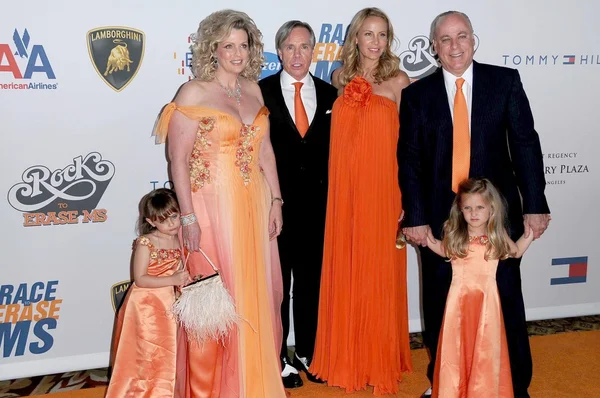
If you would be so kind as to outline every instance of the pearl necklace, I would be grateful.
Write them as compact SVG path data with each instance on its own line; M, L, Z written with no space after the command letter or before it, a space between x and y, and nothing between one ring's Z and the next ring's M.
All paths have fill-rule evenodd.
M234 98L236 101L238 106L240 106L241 98L242 94L241 90L241 86L238 79L236 79L236 87L235 89L231 89L227 87L220 82L220 80L215 77L215 79L220 86L226 93L229 98Z

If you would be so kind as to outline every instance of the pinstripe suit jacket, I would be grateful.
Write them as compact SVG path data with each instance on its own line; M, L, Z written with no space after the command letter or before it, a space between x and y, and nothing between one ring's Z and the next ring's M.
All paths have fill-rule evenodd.
M470 177L486 177L494 183L506 199L512 238L519 237L523 230L522 215L550 213L544 192L545 184L542 155L539 137L534 128L533 116L517 70L474 62L471 119L471 144ZM441 67L435 73L412 84L403 90L400 111L400 138L398 144L399 179L405 216L403 227L430 225L435 236L440 237L443 223L448 217L451 204L455 196L451 189L452 142L453 126Z

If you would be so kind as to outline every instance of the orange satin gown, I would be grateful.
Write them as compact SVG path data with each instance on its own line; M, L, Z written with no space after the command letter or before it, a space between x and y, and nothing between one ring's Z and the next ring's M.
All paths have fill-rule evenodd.
M364 78L355 78L345 87L344 95L336 100L332 113L328 198L318 324L315 351L310 370L333 386L339 386L350 392L373 386L376 395L398 392L402 372L412 370L409 341L406 272L406 249L398 250L395 245L399 217L401 213L401 197L397 178L398 174L396 151L399 132L399 117L396 103L388 98L373 94L371 85Z
M164 142L172 114L176 111L199 123L189 165L192 202L202 232L200 245L219 269L225 285L232 296L238 313L243 319L224 342L210 342L200 345L188 342L182 327L180 331L177 390L178 396L195 398L210 397L274 398L285 397L279 361L282 332L280 309L283 298L283 287L276 239L269 241L268 224L271 202L271 192L259 164L259 153L263 138L268 129L268 111L264 106L258 113L251 124L244 124L232 115L212 108L192 106L180 107L173 103L165 106L155 131L159 142ZM192 253L187 264L191 276L212 274L213 270L200 253Z
M136 398L140 397L155 398L165 398L174 396L176 376L177 324L169 312L175 299L173 286L157 288L141 288L132 283L119 312L115 329L113 355L112 375L106 394L106 398ZM137 239L136 244L146 246L150 252L150 261L147 272L150 276L163 277L172 275L179 265L181 254L179 249L157 249L152 245L147 237L143 236Z
M496 281L497 259L486 261L484 257L486 246L477 239L469 244L469 252L466 258L452 260L452 280L447 299L442 328L440 333L434 378L433 397L446 398L513 398L513 391L508 350L501 306Z

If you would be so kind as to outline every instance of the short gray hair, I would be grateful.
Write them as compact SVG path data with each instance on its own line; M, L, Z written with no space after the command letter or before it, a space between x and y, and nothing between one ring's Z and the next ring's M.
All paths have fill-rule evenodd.
M310 44L313 49L317 41L316 40L315 35L313 29L308 23L297 20L292 20L283 24L278 30L276 34L275 39L276 49L280 50L283 43L289 36L294 28L303 28L309 31L310 39Z
M457 11L447 11L436 16L431 25L430 30L430 34L429 38L432 43L435 39L436 32L439 26L446 17L452 15L458 15L464 18L470 28L471 34L474 32L472 24L468 16L464 13Z

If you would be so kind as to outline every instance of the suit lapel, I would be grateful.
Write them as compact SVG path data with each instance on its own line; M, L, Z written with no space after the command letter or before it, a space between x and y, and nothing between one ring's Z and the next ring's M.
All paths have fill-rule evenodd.
M452 148L453 136L453 123L446 89L443 74L441 66L435 73L435 79L434 83L435 87L435 92L440 94L434 96L431 99L435 115L439 115L438 122L439 136L447 146L448 145Z
M478 63L473 61L473 82L471 108L471 170L475 171L470 175L475 175L479 174L479 166L476 161L481 158L481 154L484 143L484 117L486 113L486 105L489 101L489 96L487 96L488 85L487 79L482 75L483 71Z
M294 132L299 135L299 133L287 106L284 99L281 84L281 71L277 73L277 77L274 81L274 83L271 91L275 99L274 103L277 107L277 111L281 116L289 125Z
M310 73L311 80L313 80L313 84L315 88L315 92L316 108L315 113L311 122L309 128L304 137L305 138L310 134L313 129L313 126L316 126L321 115L325 113L324 104L323 106L324 101L320 101L319 95L320 93L319 84Z

